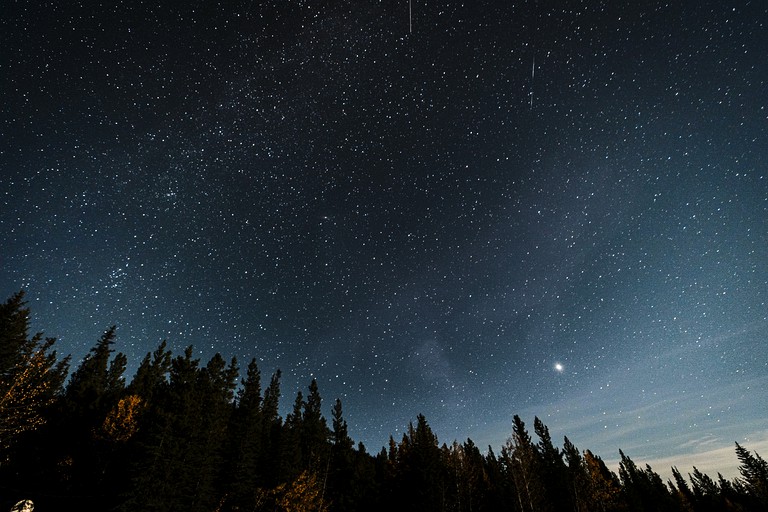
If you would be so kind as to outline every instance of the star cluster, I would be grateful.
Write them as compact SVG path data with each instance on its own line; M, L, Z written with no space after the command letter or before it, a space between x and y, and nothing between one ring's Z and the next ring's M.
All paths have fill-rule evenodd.
M404 2L288 2L122 3L113 8L91 3L11 3L0 22L0 173L0 283L5 297L24 287L38 328L59 338L59 350L80 359L108 325L117 324L120 347L133 364L166 337L177 352L191 343L203 360L218 352L243 362L257 356L263 371L283 370L284 405L315 376L325 398L341 397L353 437L375 450L422 412L443 441L470 437L480 445L499 445L509 434L512 414L539 415L553 431L610 459L619 447L638 460L659 461L671 453L684 460L739 441L768 444L764 413L768 323L768 174L768 73L764 64L768 10L758 2L607 3L601 2L413 2L412 33Z

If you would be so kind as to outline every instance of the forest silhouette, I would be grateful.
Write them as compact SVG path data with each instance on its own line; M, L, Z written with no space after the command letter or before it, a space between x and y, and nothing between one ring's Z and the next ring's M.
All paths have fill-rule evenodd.
M768 510L768 462L736 443L740 476L730 481L719 474L715 479L695 469L685 477L673 466L672 479L666 482L649 466L639 467L622 451L617 474L589 450L581 451L566 437L561 448L555 445L545 424L535 417L532 438L523 420L514 415L509 439L496 454L490 446L485 453L470 440L441 445L423 414L408 426L401 439L390 438L377 454L350 439L340 399L333 403L330 425L322 413L322 399L316 380L296 396L291 412L283 418L279 415L280 370L271 375L263 389L261 370L253 358L242 372L235 358L227 362L219 353L203 364L188 347L182 354L173 354L164 341L141 361L130 382L126 383L127 356L115 351L115 327L108 329L70 375L70 359L56 354L55 339L30 334L30 312L20 291L0 306L0 511L23 499L31 499L38 510L193 511L521 511L663 511Z

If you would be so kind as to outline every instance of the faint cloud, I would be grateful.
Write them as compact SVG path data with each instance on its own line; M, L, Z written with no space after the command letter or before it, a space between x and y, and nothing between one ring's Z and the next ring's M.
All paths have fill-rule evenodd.
M444 350L436 340L430 338L422 341L413 352L413 360L417 366L417 370L426 382L433 383L450 383L452 372L450 363Z
M732 479L739 476L739 463L735 451L735 440L728 443L723 440L712 438L693 440L680 446L681 452L671 456L644 460L636 460L635 462L647 463L663 477L668 479L672 477L671 467L675 466L684 475L692 471L694 467L714 478L720 473L727 479ZM768 452L768 429L748 434L748 440L738 441L741 445L752 452L756 452L762 456ZM725 445L716 446L725 443Z

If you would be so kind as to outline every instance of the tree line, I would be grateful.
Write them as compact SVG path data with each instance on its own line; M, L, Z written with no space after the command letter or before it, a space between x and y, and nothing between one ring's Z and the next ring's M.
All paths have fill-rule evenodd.
M291 412L283 419L279 414L281 371L273 373L262 388L262 373L254 358L246 365L243 376L235 358L227 361L218 353L205 363L193 357L192 346L175 356L164 342L143 358L129 383L124 376L128 357L114 350L115 328L108 328L70 375L70 358L57 358L54 339L30 333L30 312L20 291L0 306L0 510L7 510L20 499L32 499L38 508L131 511L381 511L472 512L495 511L535 512L768 510L768 462L736 443L740 477L713 479L695 468L686 477L672 467L673 479L666 482L649 466L638 467L623 451L617 474L590 450L581 451L565 437L562 447L555 446L547 427L536 417L533 423L534 440L523 420L514 415L509 439L496 454L490 446L484 454L471 440L441 445L422 414L409 424L401 439L390 438L378 453L369 453L361 442L356 445L349 435L340 399L334 402L329 425L321 410L322 401L316 380L296 396Z

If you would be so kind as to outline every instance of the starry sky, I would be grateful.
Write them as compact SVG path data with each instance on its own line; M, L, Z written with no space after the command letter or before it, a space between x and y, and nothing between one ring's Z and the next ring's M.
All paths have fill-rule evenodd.
M442 441L467 439L497 450L510 434L512 414L543 419L558 443L564 436L613 462L619 450L663 473L671 464L735 477L734 441L768 456L768 65L768 5L755 1L539 1L311 0L150 2L135 0L108 5L94 2L5 2L0 23L0 287L4 299L23 287L34 317L33 327L58 338L59 352L80 360L108 326L118 325L118 349L130 357L129 373L164 338L176 354L191 344L205 363L216 351L245 363L256 356L264 375L282 369L283 408L316 377L327 408L340 396L352 437L375 452L422 412Z

